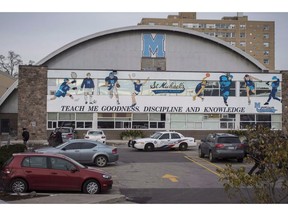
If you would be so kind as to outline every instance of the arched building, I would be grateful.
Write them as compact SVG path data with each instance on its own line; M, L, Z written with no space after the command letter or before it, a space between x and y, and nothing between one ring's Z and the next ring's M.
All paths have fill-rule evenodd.
M165 26L134 26L105 31L85 37L68 44L52 53L33 66L21 66L19 72L18 95L18 135L23 127L28 127L32 134L31 139L47 139L47 133L57 127L66 126L74 126L80 138L87 129L103 128L110 139L117 139L122 130L142 130L147 134L159 130L177 130L187 135L199 138L210 131L226 131L232 129L245 129L247 125L264 124L274 129L282 129L282 88L281 83L283 73L269 73L267 68L249 55L223 41L196 31L181 28ZM268 101L271 92L273 97Z

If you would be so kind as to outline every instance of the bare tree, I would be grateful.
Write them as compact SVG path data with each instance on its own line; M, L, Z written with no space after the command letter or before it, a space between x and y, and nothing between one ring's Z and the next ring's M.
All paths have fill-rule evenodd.
M13 51L9 51L7 57L3 56L5 55L0 55L0 70L4 72L6 72L12 76L16 77L18 74L18 66L21 64L23 64L23 62L20 55L16 53Z

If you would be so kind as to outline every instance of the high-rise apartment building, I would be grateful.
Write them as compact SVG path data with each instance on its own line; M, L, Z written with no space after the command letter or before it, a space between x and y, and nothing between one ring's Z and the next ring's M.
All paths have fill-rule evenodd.
M177 15L168 15L167 19L157 18L142 18L141 22L137 25L164 25L187 28L221 39L234 46L237 47L250 55L266 66L270 70L275 70L275 51L274 32L275 34L274 25L274 21L249 21L247 16L243 16L243 13L237 13L237 16L231 17L224 17L220 20L197 19L196 12L181 12Z

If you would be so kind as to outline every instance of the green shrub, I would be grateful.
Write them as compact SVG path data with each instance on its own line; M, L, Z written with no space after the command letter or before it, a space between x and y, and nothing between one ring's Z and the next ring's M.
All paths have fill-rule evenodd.
M14 153L19 153L24 152L28 149L27 148L25 145L21 144L17 144L13 145L6 145L1 147L0 150L0 168L4 163L5 161L9 159L12 155Z
M247 131L245 130L229 130L227 133L233 134L239 136L247 136Z
M124 131L120 133L120 138L123 139L124 137L131 138L139 138L139 137L143 138L144 136L143 132L139 130L126 130L128 131Z

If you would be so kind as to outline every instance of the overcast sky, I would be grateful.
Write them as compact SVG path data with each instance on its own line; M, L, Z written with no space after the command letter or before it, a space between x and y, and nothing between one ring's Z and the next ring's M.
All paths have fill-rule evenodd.
M30 11L46 11L41 8L33 10L29 7L23 11L13 7L6 10L0 9L3 12L0 12L0 53L6 56L8 51L11 50L21 55L25 64L30 60L38 62L52 52L69 43L82 37L106 30L121 27L134 26L138 24L142 18L167 18L167 15L174 14L178 14L178 12L100 12L53 12L53 8L48 12L35 12L31 13ZM254 20L275 21L275 49L276 53L275 58L275 66L277 70L281 70L288 69L287 53L288 45L286 39L288 35L288 12L244 12L244 15L247 15L249 20ZM236 16L237 12L211 12L207 13L201 12L197 12L197 19L220 19L224 16Z

